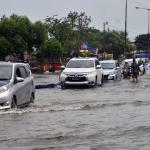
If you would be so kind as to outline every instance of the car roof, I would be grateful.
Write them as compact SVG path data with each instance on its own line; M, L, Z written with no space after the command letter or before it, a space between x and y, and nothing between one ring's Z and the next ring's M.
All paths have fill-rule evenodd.
M128 62L130 62L134 60L132 59L126 59L123 61Z
M118 61L114 60L102 60L104 61L100 61L100 63L116 63Z
M93 57L81 57L77 58L72 58L69 60L99 60L97 58Z
M28 64L24 63L11 62L0 61L0 65L12 65L10 66L22 65L26 66Z

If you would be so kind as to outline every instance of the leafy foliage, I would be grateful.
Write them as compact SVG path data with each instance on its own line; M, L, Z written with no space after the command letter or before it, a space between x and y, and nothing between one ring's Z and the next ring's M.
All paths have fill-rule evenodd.
M0 39L3 44L3 42L5 43L4 45L6 46L0 45L1 49L0 52L1 50L1 59L2 59L9 54L13 53L20 54L22 55L25 51L30 52L34 51L33 50L33 46L36 47L40 47L45 41L46 38L47 40L47 30L46 26L42 23L40 22L36 22L34 25L27 17L23 16L18 16L13 14L13 15L8 18L7 17L3 17L0 22L0 37L3 37ZM6 49L10 48L9 49L9 50Z
M37 54L38 58L41 60L45 59L49 60L53 60L62 56L64 51L64 50L61 44L58 40L54 39L51 39L47 41L42 45L42 47L38 49Z
M149 50L150 48L150 35L148 34L142 34L138 36L137 36L135 40L135 44L138 50Z
M29 53L33 52L34 48L38 49L37 50L37 55L39 59L53 59L68 55L75 55L79 54L80 46L81 42L88 41L90 47L97 49L102 53L103 52L113 53L114 59L118 59L122 53L123 55L125 45L124 36L125 38L124 32L116 31L100 31L94 28L89 26L91 22L91 17L89 17L83 12L80 13L76 12L69 12L68 16L59 19L57 15L50 17L48 16L45 20L45 24L40 21L33 23L25 16L18 16L14 14L9 17L3 16L0 21L0 59L4 59L5 56L11 53L23 54L26 50ZM148 48L144 47L147 37L139 36L136 40L136 46L139 48ZM135 48L133 44L127 38L127 47L126 52L129 53Z

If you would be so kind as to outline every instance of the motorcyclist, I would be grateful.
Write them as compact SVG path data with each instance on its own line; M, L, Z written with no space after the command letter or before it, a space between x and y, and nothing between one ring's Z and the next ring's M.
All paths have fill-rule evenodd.
M123 78L125 79L126 78L130 78L130 64L129 66L128 62L125 62L124 66L123 67Z

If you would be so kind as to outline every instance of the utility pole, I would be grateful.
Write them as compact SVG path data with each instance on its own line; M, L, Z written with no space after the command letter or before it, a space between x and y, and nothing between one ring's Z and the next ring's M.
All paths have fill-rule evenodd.
M126 57L127 47L127 9L128 3L127 5L127 0L126 0L125 7L125 34L124 32L125 36L125 40L124 51L124 57Z
M108 25L108 21L104 22L103 23L103 30L105 33L106 29L106 25Z

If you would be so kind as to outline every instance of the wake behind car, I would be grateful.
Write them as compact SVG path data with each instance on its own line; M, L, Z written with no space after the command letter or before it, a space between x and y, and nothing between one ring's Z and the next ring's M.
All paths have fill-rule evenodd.
M104 78L110 80L114 80L121 79L122 74L121 70L121 66L120 68L116 60L103 60L105 61L100 61L101 65L102 65Z
M19 107L20 106L29 105L29 104L34 102L35 92L34 80L29 67L27 64L21 63L2 62L0 62L0 109L13 108Z
M102 85L103 81L103 71L98 59L96 58L72 58L67 64L66 66L60 75L60 79L61 87L65 87L67 85L87 85L89 86Z

